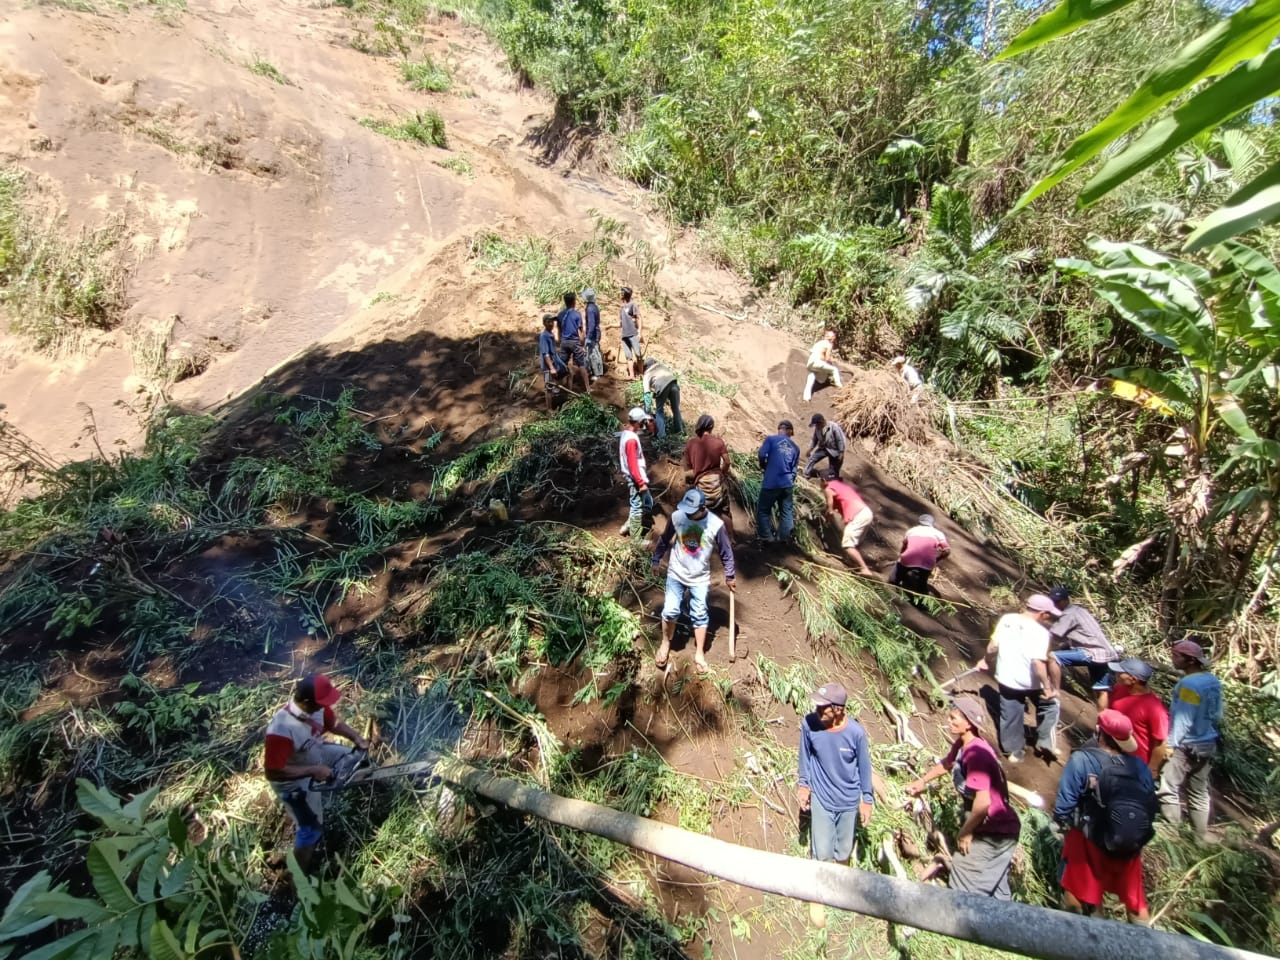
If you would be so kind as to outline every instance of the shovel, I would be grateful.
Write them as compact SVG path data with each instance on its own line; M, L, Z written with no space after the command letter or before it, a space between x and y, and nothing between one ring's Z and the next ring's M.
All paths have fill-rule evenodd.
M736 655L736 635L735 624L736 614L735 605L736 591L730 590L729 613L729 661L734 662Z

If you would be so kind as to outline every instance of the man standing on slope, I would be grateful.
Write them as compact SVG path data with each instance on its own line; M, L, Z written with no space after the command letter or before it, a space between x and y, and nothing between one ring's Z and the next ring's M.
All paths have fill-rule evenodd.
M576 370L581 376L584 393L590 393L590 383L587 365L586 353L582 343L583 329L583 319L581 314L576 308L576 293L567 291L564 295L565 308L558 314L559 336L560 340L559 355L562 362L567 367L571 359Z
M652 409L656 424L656 435L659 440L665 437L667 432L667 421L664 416L664 406L669 403L671 408L671 425L676 434L684 434L684 425L680 408L680 391L676 374L668 367L651 356L644 360L643 389L646 409Z
M1117 676L1111 699L1111 708L1125 715L1131 722L1137 747L1135 755L1149 766L1153 778L1157 780L1168 753L1165 743L1170 731L1169 715L1161 699L1148 688L1147 684L1154 672L1154 667L1139 658L1130 658L1108 665Z
M267 725L265 739L265 776L296 826L294 853L299 865L306 873L314 869L316 847L323 835L322 795L311 789L313 783L323 783L332 776L332 765L351 751L349 747L324 741L325 733L333 733L352 741L358 749L368 750L368 742L336 716L332 708L342 695L324 675L314 674L303 678L295 685L290 702L279 708Z
M806 477L813 477L817 471L815 466L824 459L829 460L828 468L839 478L847 445L847 438L841 427L836 422L828 422L821 413L814 413L809 424L813 429L812 440L803 474Z
M1183 793L1192 827L1202 840L1207 834L1210 815L1209 779L1211 763L1218 751L1223 710L1222 684L1206 667L1208 658L1200 644L1189 637L1175 643L1172 648L1172 660L1175 668L1184 674L1172 690L1171 705L1170 756L1163 770L1159 793L1160 808L1164 818L1175 825L1181 822Z
M539 337L538 345L540 369L542 373L546 403L548 413L553 412L553 380L561 375L565 370L557 354L553 329L557 321L557 315L548 313L543 315L543 330Z
M726 526L731 543L734 539L732 516L727 483L731 469L731 457L723 439L713 434L715 422L710 415L702 414L695 424L695 437L689 440L685 447L683 462L691 483L705 495L708 508L719 516Z
M628 481L630 510L628 519L618 531L622 536L633 535L638 539L642 530L645 513L652 515L654 502L649 489L645 457L638 432L646 421L653 419L642 408L636 407L630 410L628 422L619 434L619 458L620 470Z
M1144 889L1141 850L1154 834L1152 826L1156 803L1154 783L1148 767L1133 755L1137 749L1129 719L1109 708L1098 713L1096 747L1073 750L1060 778L1053 816L1057 830L1067 830L1063 845L1060 879L1065 907L1072 912L1094 914L1107 892L1118 895L1131 922L1147 923L1150 917Z
M1047 594L1064 613L1049 629L1056 648L1051 653L1056 667L1055 682L1060 685L1061 668L1087 666L1094 691L1098 697L1100 709L1108 707L1108 693L1113 682L1106 665L1121 657L1109 641L1097 620L1085 607L1071 602L1068 587L1058 585Z
M695 638L695 665L704 673L708 668L704 653L708 623L707 599L710 583L711 554L713 545L721 558L727 588L732 592L736 591L734 555L727 532L721 520L707 509L705 496L697 488L686 492L659 540L653 556L652 566L655 572L670 549L664 606L662 613L662 641L656 655L657 667L666 669L670 653L670 646L686 593L689 598L689 610Z
M873 513L853 486L838 479L835 471L826 471L821 478L828 513L833 519L843 523L843 528L841 545L849 559L859 568L858 572L867 576L874 575L857 548L860 540L873 521Z
M640 364L642 359L641 328L640 314L636 303L632 300L633 292L630 287L621 287L622 302L620 310L621 348L629 381L635 380L640 374Z
M596 302L596 292L591 288L587 288L583 291L586 341L585 346L590 378L592 382L604 374L603 359L600 347L601 335L600 310Z
M949 544L944 534L936 528L934 517L927 513L919 516L917 524L906 532L899 557L890 576L889 582L911 593L914 606L919 604L918 595L929 593L928 582L937 563L948 556L950 552Z
M1027 598L1023 612L1003 615L997 623L986 651L986 658L977 665L981 669L988 669L988 661L995 657L994 675L998 686L1000 707L999 744L1008 762L1017 763L1023 761L1026 744L1025 715L1028 700L1034 705L1037 719L1037 751L1051 759L1057 758L1056 727L1060 711L1058 692L1050 676L1048 666L1049 626L1061 612L1046 595L1034 594Z
M777 540L789 544L794 531L794 510L793 489L801 451L792 438L795 428L790 420L781 420L778 426L778 433L767 438L758 452L758 462L764 473L757 508L757 537L764 543L774 543L774 532L772 518L774 506L778 507L780 516Z
M800 809L811 813L811 855L815 860L847 864L854 852L857 825L869 823L873 812L874 797L869 743L863 728L846 714L847 692L841 683L831 682L819 687L811 696L815 711L802 719L799 749L797 797ZM821 904L810 904L810 921L817 927L825 926L825 909Z
M913 797L923 793L928 783L950 772L963 800L965 818L957 835L957 853L952 857L949 885L952 889L989 896L999 900L1012 900L1009 874L1020 831L1020 821L1009 802L1008 785L995 751L981 733L985 715L982 705L972 697L959 697L953 702L946 729L954 739L950 751L919 779L907 785L906 792Z

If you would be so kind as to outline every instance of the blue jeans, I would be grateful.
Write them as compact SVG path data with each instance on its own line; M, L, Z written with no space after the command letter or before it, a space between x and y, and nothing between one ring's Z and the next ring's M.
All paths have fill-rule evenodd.
M629 521L631 535L638 538L642 530L644 513L653 513L654 501L648 488L641 492L633 480L628 477L630 510Z
M757 508L757 532L760 539L771 540L774 535L772 520L772 514L775 504L779 507L780 519L777 534L778 539L784 541L790 540L794 531L794 504L792 486L782 488L765 488L760 491Z
M706 628L709 623L707 600L709 584L694 586L685 585L669 575L666 582L664 606L661 614L664 621L673 621L678 620L686 592L689 598L689 613L691 622L694 628Z
M815 794L811 793L810 799L811 811L811 825L810 829L811 853L814 860L844 863L852 857L859 814L857 809L835 813L829 812L822 807Z
M1060 666L1066 668L1078 666L1084 666L1088 668L1094 690L1106 690L1111 688L1111 673L1106 663L1097 663L1090 660L1085 651L1075 648L1067 648L1050 652L1053 657Z
M668 401L671 407L671 418L673 431L678 434L683 434L685 429L680 409L680 393L678 381L673 381L666 389L656 394L654 398L654 416L657 438L663 438L667 431L667 423L664 414L664 407Z

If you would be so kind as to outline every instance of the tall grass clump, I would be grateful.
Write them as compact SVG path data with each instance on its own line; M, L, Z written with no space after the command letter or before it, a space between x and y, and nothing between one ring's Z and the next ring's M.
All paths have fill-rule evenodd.
M406 119L398 122L389 120L367 117L360 120L360 125L392 139L446 149L448 144L444 120L438 112L431 110L417 112Z
M449 70L428 55L424 55L423 59L419 61L404 60L400 65L401 79L412 89L424 92L446 92L452 87L452 78Z
M123 222L117 221L82 231L76 239L65 236L63 220L52 212L48 203L33 195L31 179L24 171L11 167L0 170L0 303L9 315L12 330L30 340L38 350L52 350L71 343L85 331L110 329L119 323L126 307L125 296L126 265L122 257Z

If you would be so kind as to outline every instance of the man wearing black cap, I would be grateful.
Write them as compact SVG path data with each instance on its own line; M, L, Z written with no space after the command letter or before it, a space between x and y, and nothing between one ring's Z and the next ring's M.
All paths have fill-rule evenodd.
M733 548L723 522L707 509L705 495L696 488L686 492L659 540L653 556L652 567L656 573L665 555L670 551L665 598L662 614L662 641L656 655L657 666L662 670L667 666L671 644L686 592L689 596L689 607L695 641L695 663L701 672L709 669L704 654L708 623L707 599L711 578L711 558L713 546L721 558L727 587L732 592L736 590Z
M1081 605L1071 602L1069 588L1057 585L1047 594L1063 613L1049 628L1053 645L1052 656L1060 674L1061 668L1087 666L1094 692L1098 695L1101 708L1105 708L1112 681L1106 665L1119 659L1120 655L1109 641L1097 619Z
M828 468L839 478L847 445L847 438L841 427L836 422L828 422L821 413L814 413L811 418L810 425L813 429L812 440L803 474L806 477L814 477L817 471L817 464L826 458L829 462Z
M847 692L841 683L831 682L819 687L810 697L816 710L802 719L799 752L797 799L801 810L811 812L811 852L814 859L847 864L853 854L856 829L859 822L865 825L872 816L874 800L869 743L862 727L846 714ZM825 925L825 912L820 904L811 904L811 919L817 927Z
M322 783L331 777L333 763L350 752L350 748L324 741L325 733L333 733L351 740L361 751L368 748L368 742L336 716L332 707L342 695L324 675L316 674L302 678L295 686L291 701L282 706L268 723L265 739L265 775L296 826L294 855L303 871L309 871L314 863L315 848L322 836L323 819L322 796L310 789L313 782Z
M794 532L794 510L793 489L801 451L793 440L794 428L791 420L781 420L778 425L778 432L765 440L758 452L758 462L764 474L757 506L757 536L762 542L769 543L774 541L772 514L774 507L778 507L780 516L777 539L782 542L789 542Z

